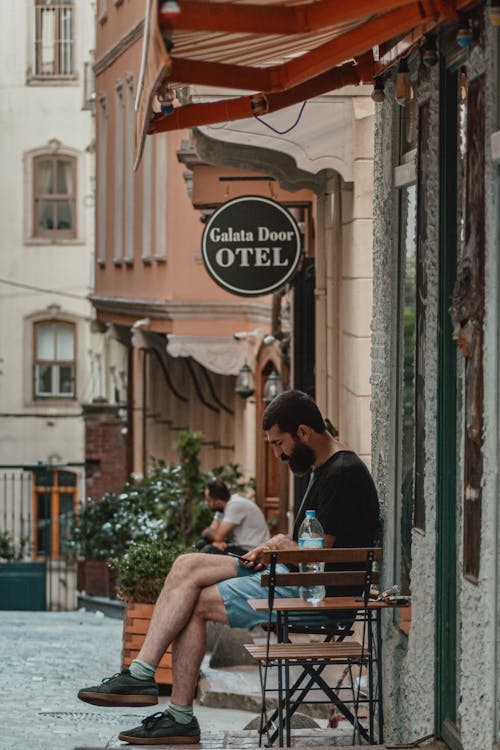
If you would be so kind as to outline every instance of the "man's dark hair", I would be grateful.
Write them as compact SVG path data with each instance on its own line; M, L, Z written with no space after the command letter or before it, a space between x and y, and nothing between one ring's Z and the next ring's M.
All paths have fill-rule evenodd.
M230 497L230 493L228 488L226 484L221 480L217 479L218 480L213 480L207 483L206 487L210 496L214 499L218 499L227 502Z
M288 390L275 397L265 410L263 416L263 430L270 430L275 424L281 432L285 432L295 436L300 423L309 426L316 432L323 433L326 428L324 420L318 407L312 398L307 394L298 390Z

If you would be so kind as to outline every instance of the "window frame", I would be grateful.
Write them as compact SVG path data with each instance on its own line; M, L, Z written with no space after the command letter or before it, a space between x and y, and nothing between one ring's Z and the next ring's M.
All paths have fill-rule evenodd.
M77 235L77 161L75 157L68 154L50 153L38 154L33 157L32 188L32 235L34 239L75 239ZM47 161L53 162L56 171L59 162L71 165L71 191L67 193L37 193L38 164ZM56 205L65 201L69 202L73 219L71 229L63 229L53 228L45 230L39 228L38 223L39 207L42 201L52 201Z
M32 384L32 399L37 402L50 400L53 401L75 401L77 397L77 329L76 325L73 321L63 320L56 318L49 318L33 321L33 344L32 369L33 373ZM38 327L48 324L71 326L73 335L73 360L43 360L38 357L37 346ZM73 369L73 389L71 394L57 393L52 392L47 394L39 393L37 385L38 381L38 367L42 364L54 367L71 366Z
M61 535L63 531L63 525L61 521L61 495L71 495L73 499L72 504L72 516L76 515L78 510L78 476L76 472L65 469L43 467L52 474L52 484L39 484L37 478L37 470L32 472L32 514L33 522L32 529L33 559L38 560L59 560L62 556ZM50 505L49 511L50 519L42 519L50 524L49 537L49 550L45 551L39 549L39 542L42 535L40 531L41 527L38 512L40 499L43 494L50 495L49 501ZM60 484L60 477L62 473L74 475L74 485Z
M33 63L32 76L33 80L50 83L56 81L74 81L77 77L75 29L75 3L71 0L65 0L61 2L57 0L33 0L34 16ZM42 37L42 27L41 20L43 11L49 12L52 8L55 21L54 38L54 72L45 74L41 69L42 65ZM69 42L70 68L69 72L62 72L61 58L62 46L66 40L60 38L63 19L63 11L71 11L69 18L70 34Z

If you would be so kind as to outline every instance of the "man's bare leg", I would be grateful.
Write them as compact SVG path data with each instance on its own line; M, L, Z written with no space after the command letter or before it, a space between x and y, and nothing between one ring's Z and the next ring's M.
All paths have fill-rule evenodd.
M227 616L223 601L217 586L213 585L203 590L186 626L173 642L173 684L171 702L179 706L192 706L202 660L205 653L206 639L206 624L207 620L228 624Z
M218 582L237 576L236 561L228 556L193 553L180 556L174 563L155 606L154 611L146 637L137 659L150 665L156 667L169 644L176 640L188 624L202 591ZM220 603L223 609L221 598Z

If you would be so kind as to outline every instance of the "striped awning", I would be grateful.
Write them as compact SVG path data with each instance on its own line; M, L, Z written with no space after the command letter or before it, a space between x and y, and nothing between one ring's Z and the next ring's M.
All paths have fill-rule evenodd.
M173 130L250 117L277 110L347 85L371 82L382 66L373 53L380 45L398 41L410 36L413 43L443 20L456 19L458 10L472 4L470 0L318 0L304 2L292 0L167 0L147 0L142 66L137 99L137 164L141 153L146 134ZM182 86L199 84L218 88L221 92L234 89L251 91L249 95L196 104L175 102L175 106L167 106L168 113L153 111L158 94L168 101Z

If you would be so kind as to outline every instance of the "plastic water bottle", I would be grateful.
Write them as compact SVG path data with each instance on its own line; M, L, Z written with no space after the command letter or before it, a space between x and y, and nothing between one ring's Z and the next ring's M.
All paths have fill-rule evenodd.
M299 531L299 544L301 549L324 548L324 534L322 526L316 517L316 511L312 510L307 510L304 520L301 525ZM309 587L300 587L300 594L301 598L315 606L321 602L325 597L326 591L324 586L311 586ZM324 569L324 563L302 563L300 566L301 572L322 572Z

